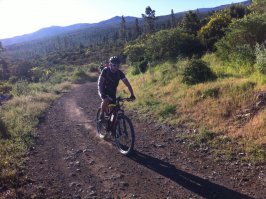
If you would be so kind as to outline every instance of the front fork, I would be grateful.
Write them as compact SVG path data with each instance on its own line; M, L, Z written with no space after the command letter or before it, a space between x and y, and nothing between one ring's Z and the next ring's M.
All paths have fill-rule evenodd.
M112 115L110 121L111 122L110 125L110 129L112 132L113 136L115 136L116 132L116 127L119 120L119 118L124 112L121 110L115 114Z

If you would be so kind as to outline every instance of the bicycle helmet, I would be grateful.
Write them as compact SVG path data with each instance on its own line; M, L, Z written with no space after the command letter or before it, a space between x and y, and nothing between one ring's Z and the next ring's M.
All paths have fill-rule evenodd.
M119 65L120 63L120 59L116 56L114 56L110 58L109 61L111 64L115 64Z

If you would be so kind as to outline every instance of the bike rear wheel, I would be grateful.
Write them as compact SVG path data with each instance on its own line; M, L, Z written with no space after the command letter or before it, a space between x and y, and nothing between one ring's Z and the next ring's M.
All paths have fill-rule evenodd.
M131 121L127 116L123 115L119 116L117 121L115 131L115 141L118 148L121 153L125 155L129 155L133 150L135 139L135 134L132 122Z
M104 139L106 137L107 133L107 129L108 125L107 121L102 121L100 117L101 109L100 107L97 112L96 120L97 132L100 138Z

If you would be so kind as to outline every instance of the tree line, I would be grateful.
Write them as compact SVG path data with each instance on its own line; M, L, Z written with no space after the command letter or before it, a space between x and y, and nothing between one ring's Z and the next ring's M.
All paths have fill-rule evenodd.
M246 71L254 71L255 69L266 74L265 58L266 22L265 1L261 0L255 0L247 7L240 4L234 4L229 7L222 10L211 13L205 17L201 17L197 11L188 11L185 15L173 28L158 31L148 35L142 36L126 45L124 51L132 65L137 66L140 72L145 72L148 66L156 65L158 62L171 59L175 60L181 57L195 58L199 58L207 52L214 52L220 60L233 67L247 67Z
M35 66L46 68L52 67L57 64L82 64L92 62L99 62L107 58L113 54L120 55L123 61L127 60L138 65L142 66L144 71L147 66L148 62L158 61L166 59L174 59L181 56L186 56L191 57L195 55L201 56L204 52L214 50L220 45L216 44L225 34L225 31L229 24L236 19L241 19L257 8L250 8L237 4L223 10L215 12L202 14L197 11L191 11L184 13L184 15L177 17L172 9L170 16L161 19L155 15L156 11L149 6L146 8L141 20L136 18L134 22L128 23L123 15L119 24L95 30L83 30L42 40L15 45L8 48L5 53L5 57L13 57L5 64L1 63L0 79L7 79L12 76L23 78L30 76L30 69Z

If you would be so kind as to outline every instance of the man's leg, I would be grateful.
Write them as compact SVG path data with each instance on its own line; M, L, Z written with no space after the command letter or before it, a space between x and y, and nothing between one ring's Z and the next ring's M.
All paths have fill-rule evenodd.
M103 119L104 119L104 114L108 113L108 108L109 102L108 98L104 98L106 99L102 99L101 107L101 111L100 118Z

